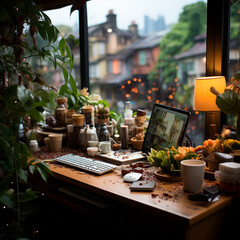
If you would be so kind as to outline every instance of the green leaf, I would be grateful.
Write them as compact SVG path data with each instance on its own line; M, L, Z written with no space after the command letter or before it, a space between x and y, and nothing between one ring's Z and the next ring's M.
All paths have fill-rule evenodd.
M107 107L109 108L109 103L107 101L103 100L99 100L98 103L98 104L102 104Z
M216 101L217 106L219 107L221 111L227 114L237 114L240 110L240 98L238 94L235 91L228 89L224 91L225 92L217 96Z
M76 95L78 91L76 83L74 79L70 73L70 83L73 93Z
M7 191L3 191L5 192L1 192L0 195L0 202L1 202L9 208L13 208L15 205L15 200L13 194Z
M59 43L59 49L62 56L66 55L65 54L65 46L66 42L64 38L62 38Z
M28 172L25 170L21 169L18 171L18 175L19 179L23 181L23 182L27 182L28 178Z
M59 91L59 95L63 96L64 94L64 92L65 94L68 89L67 85L65 84L63 85L62 85Z
M21 197L20 200L21 203L30 201L39 197L38 196L36 193L38 193L38 192L31 190L33 189L28 188L28 190L27 188Z

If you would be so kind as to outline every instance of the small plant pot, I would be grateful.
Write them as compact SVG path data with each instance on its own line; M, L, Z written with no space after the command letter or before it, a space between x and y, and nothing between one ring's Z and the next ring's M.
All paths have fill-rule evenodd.
M137 140L136 136L135 138L134 136L131 140L133 147L135 150L141 150L142 149L143 141L145 140Z
M56 152L61 150L62 146L62 138L63 138L62 134L49 134L48 138L49 136L51 150L52 152Z
M231 162L235 159L234 158L232 155L224 153L216 152L212 153L210 153L206 158L207 164L208 162L208 167L210 172L214 172L218 170L219 170L219 164L225 162Z
M96 119L96 123L100 125L106 123L104 124L108 125L110 121L110 118L108 117L106 118L98 118Z
M49 137L45 137L47 138L44 138L44 142L47 148L47 151L51 151L51 148L50 141Z
M72 116L73 122L73 126L78 127L76 126L80 127L83 127L84 125L85 116L82 114L73 114Z

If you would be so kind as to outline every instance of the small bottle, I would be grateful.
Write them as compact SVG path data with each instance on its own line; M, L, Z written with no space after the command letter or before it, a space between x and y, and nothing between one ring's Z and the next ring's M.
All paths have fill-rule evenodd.
M37 140L30 140L29 147L31 151L31 152L35 152L39 151L38 144Z
M124 119L124 125L127 125L128 127L128 139L130 143L132 136L133 138L135 127L135 120L132 116L133 111L131 109L127 109L125 115L126 117Z
M86 144L87 142L86 146L88 147L89 144L87 143L90 141L98 141L97 133L96 132L96 128L92 126L94 125L89 125L91 126L87 129L86 136Z
M99 142L104 141L110 141L110 135L108 130L106 124L102 124L100 128L99 135Z

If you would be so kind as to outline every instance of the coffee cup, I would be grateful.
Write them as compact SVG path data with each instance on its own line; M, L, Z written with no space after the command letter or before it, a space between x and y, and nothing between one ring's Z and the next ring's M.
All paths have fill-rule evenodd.
M190 160L182 160L181 163L181 172L183 184L183 188L185 191L195 193L193 192L198 192L202 191L205 168L206 163L204 161L192 159Z
M111 142L109 141L103 141L99 142L99 151L104 154L109 153L111 150Z

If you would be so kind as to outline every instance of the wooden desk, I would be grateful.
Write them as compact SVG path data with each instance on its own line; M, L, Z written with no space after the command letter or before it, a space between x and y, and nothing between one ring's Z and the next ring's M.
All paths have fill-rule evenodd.
M37 183L33 184L48 197L53 199L81 212L92 216L100 221L118 226L122 229L128 229L128 234L132 233L134 236L137 232L142 234L143 229L152 229L148 234L152 233L154 237L159 236L160 239L176 239L191 239L195 240L218 239L231 239L229 234L233 232L234 220L239 213L239 209L235 203L238 198L238 195L221 195L220 200L214 203L210 203L188 200L187 196L188 194L182 191L181 183L170 183L158 181L154 192L131 192L129 188L130 183L124 183L119 170L100 176L97 176L54 164L49 164L54 176L49 183L44 186ZM89 210L86 204L81 205L83 199L78 197L76 193L79 189L103 198L98 207L106 210L96 211L97 201L92 203L94 210ZM108 214L104 215L107 210L109 200L112 205ZM148 170L150 179L153 176L154 168ZM94 197L90 199L95 201L98 197Z

